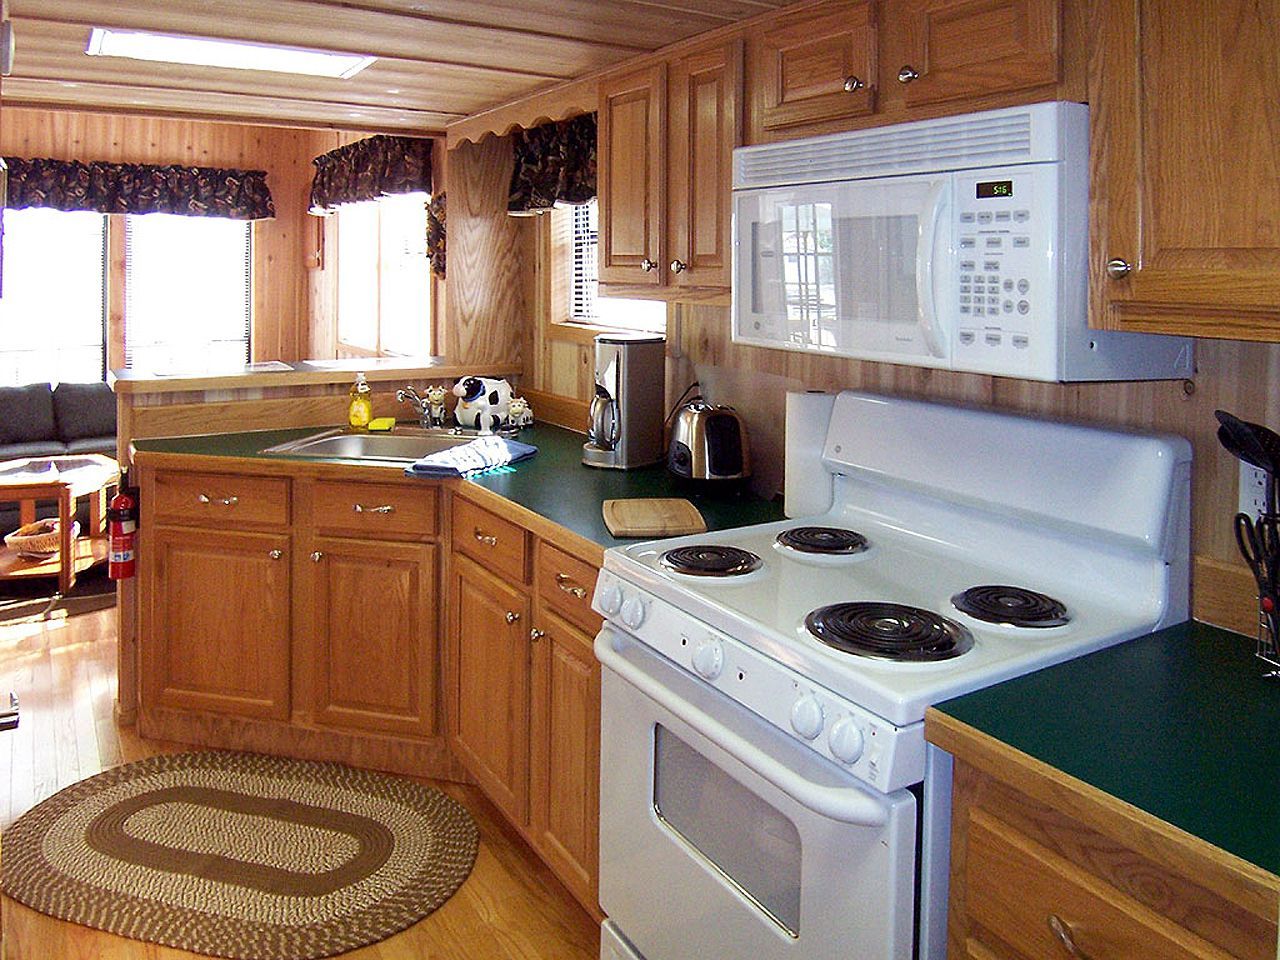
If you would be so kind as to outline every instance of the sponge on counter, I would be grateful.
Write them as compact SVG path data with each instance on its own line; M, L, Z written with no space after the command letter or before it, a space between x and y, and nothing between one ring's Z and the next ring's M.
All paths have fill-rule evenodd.
M387 432L392 430L396 422L394 417L381 417L372 419L367 426L368 431L381 432Z

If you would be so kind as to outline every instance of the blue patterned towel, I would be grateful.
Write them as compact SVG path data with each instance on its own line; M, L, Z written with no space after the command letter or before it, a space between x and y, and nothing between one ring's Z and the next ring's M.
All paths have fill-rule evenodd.
M425 456L406 469L406 475L431 478L451 478L468 476L532 457L538 452L535 446L495 435L479 437L472 441Z

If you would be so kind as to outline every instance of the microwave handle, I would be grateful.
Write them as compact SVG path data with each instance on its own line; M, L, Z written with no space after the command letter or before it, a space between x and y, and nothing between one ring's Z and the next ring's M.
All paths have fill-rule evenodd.
M931 189L926 202L917 251L917 263L916 278L920 327L930 353L937 358L945 357L939 320L934 282L934 272L941 253L938 249L938 230L943 218L943 212L949 205L950 178L941 180Z
M700 734L806 808L830 819L861 826L882 826L887 822L888 814L885 805L856 787L835 787L814 782L786 763L753 747L747 739L673 691L640 663L625 655L624 650L633 643L606 626L596 637L593 646L597 660L646 696L695 729Z

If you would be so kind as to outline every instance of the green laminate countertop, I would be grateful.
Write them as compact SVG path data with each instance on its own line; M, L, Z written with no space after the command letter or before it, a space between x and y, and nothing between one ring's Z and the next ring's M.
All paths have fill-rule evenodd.
M605 527L600 507L605 499L683 497L692 501L702 514L710 531L783 519L781 503L744 495L711 494L672 477L662 465L624 471L591 468L580 463L584 436L553 425L539 424L522 430L518 438L539 448L535 457L461 482L477 484L604 547L637 541L615 539ZM320 458L265 456L260 450L321 431L319 427L292 429L135 440L134 447L137 452L313 462ZM369 466L370 471L400 470L396 467ZM352 465L355 460L322 461Z
M1193 621L936 705L939 711L1069 775L1266 870L1280 876L1280 681L1262 679L1264 665L1254 657L1255 639Z

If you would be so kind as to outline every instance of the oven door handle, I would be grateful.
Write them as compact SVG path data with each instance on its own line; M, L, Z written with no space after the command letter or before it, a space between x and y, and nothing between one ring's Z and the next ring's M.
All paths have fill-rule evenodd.
M813 782L791 767L756 748L745 738L669 689L641 665L634 662L614 646L615 641L630 642L606 627L595 639L594 652L601 663L637 689L801 805L829 819L860 826L882 826L887 822L888 806L858 787L837 787Z

